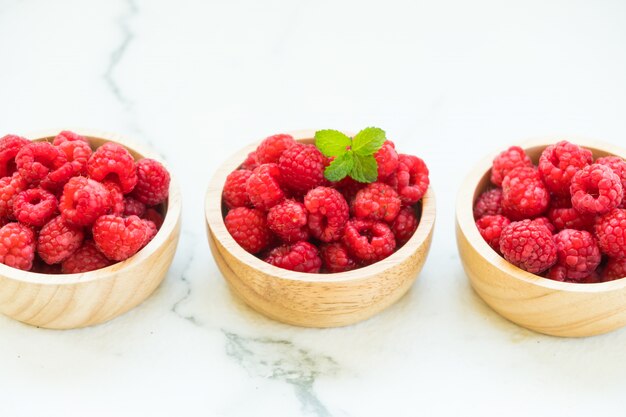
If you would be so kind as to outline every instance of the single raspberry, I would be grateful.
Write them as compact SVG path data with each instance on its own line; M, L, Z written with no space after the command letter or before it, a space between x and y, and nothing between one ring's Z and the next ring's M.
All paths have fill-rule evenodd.
M541 176L548 190L558 195L568 195L570 190L570 184L575 174L584 167L590 165L593 161L592 153L588 150L566 141L562 141L545 148L540 157L538 167Z
M0 178L0 218L14 218L13 204L16 196L27 188L28 184L18 172L16 172L11 176Z
M83 245L65 260L63 262L61 266L63 274L83 273L103 268L111 265L112 263L97 247L95 243L91 240L86 240Z
M352 270L358 267L357 263L352 257L344 244L340 242L336 242L332 243L327 243L320 246L320 254L325 271L332 273L337 273Z
M307 210L303 204L293 200L284 200L284 201L272 207L269 211L267 217L268 226L279 238L288 243L294 243L303 240L307 240L309 236L307 224Z
M107 204L109 209L106 214L112 214L120 216L125 215L125 198L120 186L115 182L109 181L102 184L109 192L108 202ZM141 215L136 213L130 213L135 214L141 217Z
M255 207L263 210L267 210L280 202L285 198L285 194L281 188L281 172L277 164L263 164L255 169L247 182L246 190L250 200Z
M13 201L13 209L15 217L20 222L32 226L40 227L47 223L54 215L57 210L57 201L55 196L51 193L42 189L29 189L18 194Z
M144 218L145 213L147 208L145 204L142 203L131 197L127 197L123 199L123 210L122 212L123 216L128 216L135 215L139 217Z
M279 160L279 166L281 171L285 186L293 191L301 193L305 193L309 190L326 183L324 175L324 171L328 161L314 145L296 144L283 152Z
M70 131L62 131L54 138L53 143L54 146L58 146L66 142L82 142L86 144L89 143L86 137Z
M56 264L61 262L66 259L79 248L81 247L84 237L84 233L82 228L73 225L64 220L62 216L58 216L44 225L39 234L37 245L37 251L42 260L48 264Z
M224 203L228 208L232 208L246 206L250 206L251 202L246 190L248 180L252 174L252 171L240 169L232 172L227 176L223 189L222 199Z
M399 164L396 173L390 176L386 182L393 187L398 193L400 198L404 204L411 205L417 203L427 191L429 184L429 171L423 160L415 156L403 154L399 154Z
M617 258L626 258L626 209L615 209L604 215L598 219L595 226L595 230L602 252L610 257Z
M570 229L565 229L554 235L557 251L557 264L566 268L566 278L572 280L580 280L585 278L595 271L601 261L601 256L600 249L595 238L590 232Z
M309 191L304 198L304 204L309 213L308 220L309 230L314 237L324 242L331 242L341 239L345 225L349 218L349 208L347 203L343 196L336 190L332 188L320 186Z
M291 245L285 244L272 249L264 260L266 262L278 267L294 271L308 273L318 273L321 268L322 262L317 248L309 242L301 241Z
M497 215L502 214L502 188L496 188L484 192L479 196L474 205L474 218L477 220L484 216L489 215Z
M387 224L370 220L352 219L346 223L343 239L344 243L352 255L358 259L369 263L381 260L392 254L396 246L396 242L393 233Z
M113 215L103 215L97 219L92 228L94 242L100 251L109 259L115 261L122 261L127 259L134 255L142 248L149 243L156 233L156 227L154 223L150 221L141 219L136 216L131 216L124 218Z
M150 208L146 209L145 213L142 217L143 219L148 220L154 223L158 231L158 229L160 229L164 221L164 219L160 212L153 208Z
M14 135L6 135L0 139L0 177L11 176L17 169L15 158L16 156L22 148L32 142L22 137Z
M23 178L30 184L37 185L41 182L49 179L50 174L63 176L67 176L67 168L63 167L67 161L65 154L48 142L31 142L20 149L15 159L18 171Z
M259 166L259 164L256 158L256 152L252 152L250 153L249 153L246 159L239 168L239 169L252 171L253 170Z
M170 175L166 168L158 161L148 158L144 158L136 163L137 182L135 187L132 192L132 196L139 201L149 206L157 205L166 200L169 194Z
M607 263L602 272L602 281L610 281L622 278L626 278L626 258L609 258Z
M511 223L509 219L501 215L488 215L482 217L476 221L476 225L482 237L496 252L500 253L500 239L503 229Z
M503 214L513 220L520 220L541 215L545 212L549 204L549 194L539 175L538 171L532 167L520 167L512 170L508 173L502 182L502 187L503 191L502 202Z
M93 152L88 143L78 140L74 141L66 141L56 146L66 155L68 163L72 164L73 175L87 175L87 163Z
M261 210L244 207L239 207L229 211L224 220L227 229L235 241L248 252L255 254L262 251L269 245L271 237L271 233L268 227L265 214Z
M136 185L138 180L136 167L134 159L127 149L115 143L108 142L98 148L90 157L87 164L87 170L89 175L93 180L102 182L111 181L117 182L120 186L124 194L130 193Z
M612 169L615 174L620 178L624 192L626 194L626 161L619 157L613 156L609 156L605 157L599 158L594 163L607 166Z
M36 241L34 232L27 226L17 223L10 223L0 228L0 262L8 266L19 269L28 271L32 268L35 252Z
M353 203L354 212L356 217L364 219L377 220L383 220L389 223L393 221L397 216L400 210L402 203L396 191L390 186L383 183L375 182L368 185L358 192Z
M378 180L381 181L385 179L394 173L398 167L399 163L399 157L395 149L393 142L388 140L383 143L381 148L374 154L377 164L378 168Z
M413 207L404 206L401 210L391 225L391 229L395 237L398 247L404 245L413 235L419 225L419 221L416 215Z
M501 186L504 179L508 174L511 171L516 168L523 167L532 167L532 161L522 148L518 146L513 146L508 149L500 153L493 161L491 172L491 182L497 186Z
M571 229L592 231L595 221L595 215L586 214L582 214L572 207L551 207L548 212L547 215L551 222L555 227L557 231L565 229Z
M77 226L88 226L94 223L96 219L104 214L109 210L110 199L109 192L104 185L94 180L83 177L73 177L65 186L59 204L59 208L64 219L69 222Z
M285 134L278 134L266 138L260 143L256 150L256 159L259 164L272 163L278 163L280 157L285 150L297 144L297 143L291 135Z
M543 217L538 217L534 219L532 219L533 223L547 227L549 231L553 234L556 232L556 228L552 223L548 217L542 216Z
M570 190L572 198L572 206L581 213L590 214L597 214L601 215L609 212L620 205L623 197L623 191L620 178L608 166L597 164L593 164L585 167L577 172L572 179Z
M509 262L529 272L537 274L542 272L553 266L557 262L556 245L549 229L542 225L535 223L531 220L521 220L523 221L513 222L508 226L503 229L500 238L500 250L505 259Z

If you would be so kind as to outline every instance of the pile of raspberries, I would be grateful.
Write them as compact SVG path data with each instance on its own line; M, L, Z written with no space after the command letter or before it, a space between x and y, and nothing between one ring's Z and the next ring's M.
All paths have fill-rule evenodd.
M85 272L102 268L131 257L148 243L156 234L163 221L158 205L168 197L170 177L168 172L157 160L145 159L136 162L127 149L110 141L93 151L86 137L64 130L51 141L32 142L22 137L10 135L0 138L0 263L23 270L48 274Z
M511 263L529 272L558 281L578 283L598 283L626 277L626 174L626 162L617 156L606 156L594 160L591 151L566 141L561 141L546 148L542 153L536 166L522 148L515 146L501 153L494 159L491 171L491 182L495 187L481 194L476 201L473 212L478 230L489 245Z
M225 226L232 236L245 250L278 267L306 273L332 273L348 271L382 260L408 241L417 228L419 221L416 206L428 188L428 169L422 160L414 156L396 153L393 142L387 140L374 156L377 162L378 178L376 182L364 184L347 177L333 184L324 177L324 170L330 161L313 145L298 143L291 135L279 134L264 139L239 168L227 176L223 191L223 203L226 211Z

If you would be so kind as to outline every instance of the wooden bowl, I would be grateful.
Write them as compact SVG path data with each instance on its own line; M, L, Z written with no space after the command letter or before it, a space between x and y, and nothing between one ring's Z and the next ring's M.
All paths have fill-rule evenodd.
M168 201L164 205L164 223L157 234L150 243L131 258L102 269L78 274L66 274L50 275L23 271L0 264L0 312L19 321L35 326L56 329L67 329L88 326L108 321L128 311L142 302L156 289L165 276L174 256L180 232L181 200L180 191L172 177ZM135 158L148 157L161 160L158 156L115 135L96 132L77 131L89 139L92 146L97 147L106 142L116 142L126 147ZM58 131L29 136L37 141L52 140Z
M477 294L498 313L516 324L544 334L567 337L581 337L605 333L626 325L626 279L594 284L579 284L554 281L527 272L511 264L491 249L478 232L473 216L473 205L481 192L489 188L491 162L498 152L484 159L467 177L459 192L456 210L456 231L458 248L463 266ZM594 158L610 155L616 155L626 159L626 150L611 145L583 139L571 139L571 141L592 151ZM555 138L527 142L522 146L536 164L544 148L560 140Z
M248 253L235 242L224 225L221 195L226 177L242 163L248 153L256 149L258 143L247 147L231 157L216 172L209 186L206 196L205 209L208 239L212 253L220 270L233 291L255 310L273 319L290 324L308 327L334 327L347 325L364 320L378 313L398 300L411 286L424 264L430 247L435 219L435 199L432 190L428 190L421 203L421 218L418 229L406 244L386 259L369 266L348 272L329 274L315 274L294 272L273 266ZM297 140L304 143L313 143L314 131L299 131L290 133Z

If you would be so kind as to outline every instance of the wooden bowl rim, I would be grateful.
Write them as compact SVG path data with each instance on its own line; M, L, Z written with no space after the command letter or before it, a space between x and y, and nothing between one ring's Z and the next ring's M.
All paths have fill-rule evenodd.
M626 287L626 279L621 279L600 283L575 283L561 282L542 277L528 272L515 266L507 261L493 250L484 240L477 229L473 215L474 194L479 183L491 168L493 159L506 147L502 148L489 154L478 163L466 177L457 196L456 215L457 225L465 235L468 241L481 257L501 272L515 279L545 288L567 292L586 293L596 293L609 292ZM582 137L573 137L568 135L566 140L593 151L597 151L618 156L626 160L626 150L615 145ZM526 150L533 148L544 148L563 139L564 137L543 137L528 139L520 142L518 146Z
M332 283L362 280L375 276L408 259L414 252L425 244L434 226L436 205L434 192L430 186L422 200L420 222L416 231L408 242L387 258L374 264L347 272L318 274L292 271L274 266L263 261L244 250L240 245L236 243L227 230L222 215L222 201L221 192L227 175L234 170L244 161L246 156L256 148L260 142L260 140L245 147L227 159L215 172L209 184L205 198L205 218L211 232L216 240L223 246L236 258L247 266L253 268L273 277L286 280L321 283ZM286 132L299 141L313 140L315 131L308 129ZM211 194L214 189L216 194Z
M153 255L158 248L162 246L175 231L182 209L181 192L176 178L170 170L170 183L169 196L167 202L167 210L164 217L164 222L155 237L143 248L137 254L126 260L98 270L74 274L44 274L21 270L0 264L0 275L13 280L29 283L48 285L69 285L105 279L116 275L125 268L140 264ZM155 159L167 166L166 161L157 153L145 145L139 145L126 137L118 134L96 130L78 128L70 129L55 129L34 132L24 137L32 141L38 141L53 138L60 132L64 130L69 130L89 138L98 139L117 143L139 154L143 157Z

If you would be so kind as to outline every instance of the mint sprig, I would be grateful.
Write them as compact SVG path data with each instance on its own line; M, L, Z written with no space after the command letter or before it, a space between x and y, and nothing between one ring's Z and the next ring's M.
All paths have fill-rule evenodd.
M315 145L325 156L335 158L325 170L324 175L330 181L336 182L348 176L359 182L368 183L376 181L378 168L377 163L373 155L381 148L386 139L386 134L381 128L369 127L362 130L352 138L336 130L320 130L315 133Z

